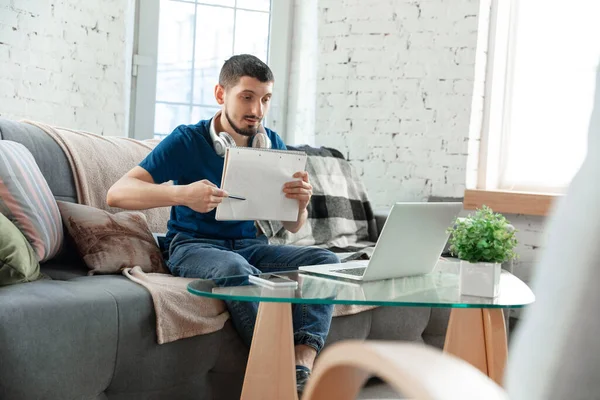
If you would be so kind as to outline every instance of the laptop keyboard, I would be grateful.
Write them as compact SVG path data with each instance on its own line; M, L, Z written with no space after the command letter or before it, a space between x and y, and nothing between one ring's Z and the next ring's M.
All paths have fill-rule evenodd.
M344 269L332 270L332 272L335 272L349 275L358 276L363 276L366 269L366 267L359 267L357 268L352 268Z

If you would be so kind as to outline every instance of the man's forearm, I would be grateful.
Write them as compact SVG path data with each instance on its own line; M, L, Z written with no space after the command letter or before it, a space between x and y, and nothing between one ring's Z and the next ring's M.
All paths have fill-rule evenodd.
M288 221L282 222L284 228L292 233L294 233L298 232L305 222L306 222L308 214L307 210L306 209L299 213L298 220L294 222L292 221Z
M107 196L107 202L109 206L133 210L140 210L161 207L180 205L181 191L184 187L175 185L161 185L145 182L141 180L129 177L124 177L109 190Z

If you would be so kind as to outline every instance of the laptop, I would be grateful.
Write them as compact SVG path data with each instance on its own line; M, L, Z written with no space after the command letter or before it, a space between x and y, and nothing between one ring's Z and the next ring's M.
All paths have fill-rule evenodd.
M299 267L301 271L361 281L371 281L432 273L450 235L445 231L453 224L455 219L463 208L463 204L456 202L441 202L439 203L395 203L385 223L370 260L351 261L340 264L329 264Z

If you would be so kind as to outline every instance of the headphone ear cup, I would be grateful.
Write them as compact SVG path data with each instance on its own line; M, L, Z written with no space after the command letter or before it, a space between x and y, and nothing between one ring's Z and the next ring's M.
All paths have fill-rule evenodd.
M237 146L233 137L226 132L221 132L219 135L220 138L224 141L225 147L235 147Z
M225 132L221 132L221 133L217 135L214 139L213 144L214 142L215 151L219 156L223 157L226 152L226 148L231 147L236 147L235 141L229 134Z
M216 138L213 142L213 143L215 146L215 153L220 156L222 157L225 156L225 145L221 139L220 138Z
M226 146L224 142L221 138L217 136L213 141L214 146L216 154L222 157L226 154L225 153Z
M252 147L257 148L263 148L268 149L272 147L272 145L271 141L267 135L263 133L258 133L253 137L252 142Z

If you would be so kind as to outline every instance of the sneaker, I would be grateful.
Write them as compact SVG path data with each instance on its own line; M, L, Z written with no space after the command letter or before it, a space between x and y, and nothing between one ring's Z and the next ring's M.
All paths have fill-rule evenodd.
M311 373L309 369L304 367L297 367L296 370L296 376L297 388L298 398L300 399L304 390Z

